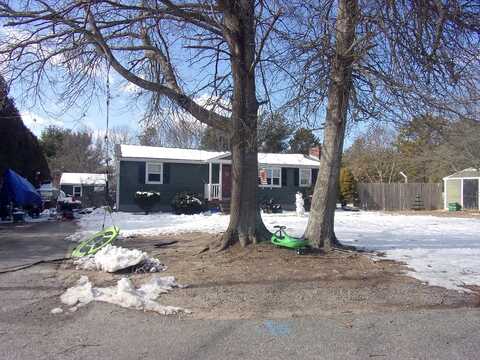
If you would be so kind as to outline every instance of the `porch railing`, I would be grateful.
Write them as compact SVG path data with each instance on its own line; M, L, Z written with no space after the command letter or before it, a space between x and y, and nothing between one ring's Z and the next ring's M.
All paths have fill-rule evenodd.
M220 184L205 184L205 198L207 198L209 200L216 200L220 199Z

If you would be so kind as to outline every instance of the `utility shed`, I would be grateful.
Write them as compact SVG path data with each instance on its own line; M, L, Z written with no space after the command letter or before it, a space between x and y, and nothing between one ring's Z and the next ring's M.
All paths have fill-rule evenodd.
M480 169L472 168L465 169L443 178L445 191L444 202L444 208L447 209L450 203L457 203L461 205L462 209L469 210L480 210L480 203L479 199L480 191Z

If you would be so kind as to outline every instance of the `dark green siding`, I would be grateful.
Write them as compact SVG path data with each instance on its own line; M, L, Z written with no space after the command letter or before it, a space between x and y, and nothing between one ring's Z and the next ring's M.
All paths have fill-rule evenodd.
M105 204L105 191L94 192L94 185L77 185L82 187L82 195L80 199L79 199L82 203L82 207L99 207ZM61 185L60 188L66 195L73 195L73 185Z
M170 210L170 203L176 193L184 191L189 191L204 195L204 184L208 183L208 164L196 164L164 163L164 184L145 184L145 162L135 161L120 161L119 211L141 211L134 201L134 195L136 191L157 191L161 193L161 200L157 210ZM266 200L273 198L275 202L281 203L284 209L291 210L295 208L295 195L297 191L303 191L309 188L298 186L298 168L282 168L282 187L278 188L271 188L259 187L258 192L258 200L260 203ZM219 164L212 164L212 183L218 183L219 171Z
M62 185L60 186L60 190L61 190L67 195L73 195L73 185Z
M170 163L164 163L164 184L145 184L145 162L135 161L120 161L119 198L119 203L118 207L120 211L141 211L134 201L134 194L138 191L156 191L161 193L161 199L157 210L170 210L170 204L176 193L187 191L204 195L204 184L208 182L208 164L192 164Z

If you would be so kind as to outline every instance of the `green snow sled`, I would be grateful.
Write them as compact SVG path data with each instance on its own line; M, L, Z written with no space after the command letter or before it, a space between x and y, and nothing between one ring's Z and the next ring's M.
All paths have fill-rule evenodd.
M89 255L93 255L106 245L110 244L118 237L120 230L117 226L111 226L95 234L88 239L83 241L74 249L71 256L77 258Z
M287 235L284 230L287 226L282 226L276 225L275 228L279 229L272 234L271 243L277 246L293 249L299 249L308 247L310 245L306 239L297 238Z

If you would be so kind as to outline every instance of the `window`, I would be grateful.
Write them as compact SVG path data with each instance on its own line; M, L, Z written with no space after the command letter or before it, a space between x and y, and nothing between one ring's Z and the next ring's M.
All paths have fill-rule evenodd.
M259 182L260 186L269 187L281 187L281 168L277 167L271 167L269 168L263 168L259 169Z
M302 187L307 187L311 186L311 169L307 169L301 168L299 170L299 185Z
M161 163L148 163L147 161L146 166L146 183L149 184L162 184L163 182L163 164Z
M73 196L76 197L81 197L82 190L81 186L73 186Z

